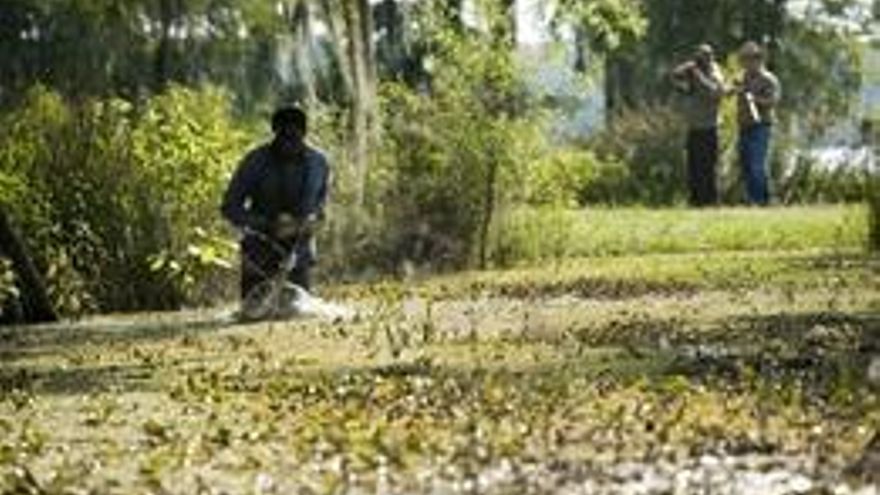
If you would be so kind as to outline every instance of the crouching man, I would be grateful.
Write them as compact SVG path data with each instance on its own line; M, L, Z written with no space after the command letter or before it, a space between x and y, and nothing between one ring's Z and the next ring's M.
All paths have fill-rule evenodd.
M322 219L328 188L329 166L323 153L306 143L307 116L300 108L283 106L272 115L271 123L275 138L248 153L237 168L225 193L221 209L224 217L244 233L241 243L241 296L243 300L258 285L276 275L291 252L296 252L298 261L288 275L288 281L301 287L307 291L311 290L310 270L316 261L314 229Z

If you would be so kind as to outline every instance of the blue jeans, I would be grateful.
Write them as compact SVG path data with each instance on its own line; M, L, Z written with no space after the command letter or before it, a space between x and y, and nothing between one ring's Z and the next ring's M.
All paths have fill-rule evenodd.
M767 205L769 201L769 194L766 168L771 132L771 124L761 123L740 130L739 139L739 155L746 187L747 197L750 204Z

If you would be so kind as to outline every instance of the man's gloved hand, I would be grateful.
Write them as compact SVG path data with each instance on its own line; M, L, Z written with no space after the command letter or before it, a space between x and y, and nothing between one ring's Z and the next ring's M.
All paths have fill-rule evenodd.
M301 235L312 235L322 219L316 214L309 215L304 218L298 219L289 214L284 213L279 216L275 224L274 232L274 236L279 239L289 239Z
M302 231L302 223L299 221L290 214L284 213L279 216L274 227L274 236L279 239L288 239L296 236Z
M302 219L302 229L304 233L308 235L312 235L320 223L321 223L322 219L318 214L311 214Z

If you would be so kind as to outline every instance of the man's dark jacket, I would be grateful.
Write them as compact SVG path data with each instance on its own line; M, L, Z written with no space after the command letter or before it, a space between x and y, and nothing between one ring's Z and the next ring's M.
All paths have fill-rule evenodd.
M327 196L329 169L325 155L317 149L307 146L296 156L285 158L270 143L259 147L247 154L234 174L223 199L222 215L236 227L256 230L271 236L280 215L286 213L301 220L311 216L322 217ZM314 257L313 247L308 247L306 255Z

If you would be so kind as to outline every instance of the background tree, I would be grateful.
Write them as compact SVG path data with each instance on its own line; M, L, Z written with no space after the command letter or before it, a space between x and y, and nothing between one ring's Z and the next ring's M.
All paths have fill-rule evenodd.
M11 323L37 323L57 321L58 317L49 298L43 278L34 265L32 257L21 240L4 208L0 204L0 255L5 256L10 259L17 284L21 291L21 315L8 315L9 311L0 311L0 322Z

